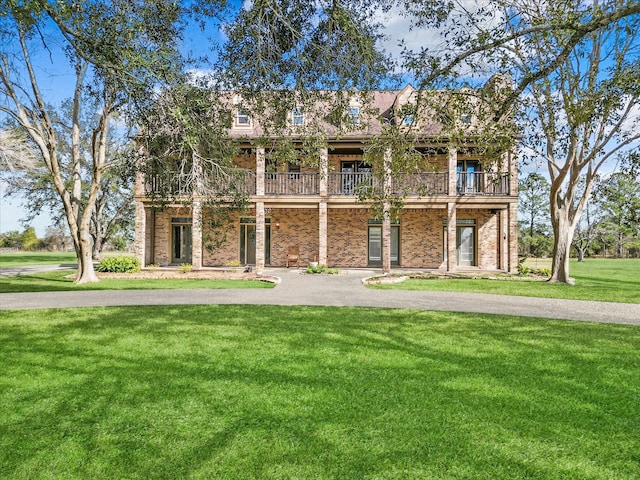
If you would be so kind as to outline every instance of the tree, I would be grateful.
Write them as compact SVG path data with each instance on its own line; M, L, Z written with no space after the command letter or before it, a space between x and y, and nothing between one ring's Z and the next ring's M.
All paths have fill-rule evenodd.
M2 1L0 5L0 36L5 47L0 55L0 112L7 116L31 142L45 165L62 207L78 259L77 283L97 281L93 268L90 228L104 173L111 167L106 154L113 116L118 112L134 114L137 109L153 99L154 88L172 78L174 70L182 67L175 43L180 34L183 10L176 2L165 0L141 2L69 2L35 1L24 2ZM71 132L71 143L68 157L60 155L60 141L56 131L52 112L41 88L42 82L49 82L33 61L42 52L48 53L60 69L60 58L66 58L67 71L72 72L71 91L71 115L65 119ZM81 122L86 97L92 100L99 114L91 125ZM82 132L90 132L90 165L84 168L80 145Z
M640 5L634 0L612 0L581 3L566 1L537 4L522 1L510 2L494 0L474 10L444 9L434 16L432 10L416 11L417 21L441 25L448 20L450 27L444 36L450 40L445 51L424 50L419 52L407 52L408 64L421 80L421 85L471 83L491 72L500 71L513 75L513 86L495 105L493 114L496 119L509 115L517 99L523 106L521 120L524 127L523 150L545 160L549 171L551 220L554 233L553 266L550 281L574 283L569 274L569 253L576 226L591 191L594 179L604 164L620 150L636 146L640 135L634 112L638 105L640 82L636 32L640 23ZM580 192L577 185L582 177L586 187Z
M33 147L29 142L28 138L15 129L0 129L0 170L7 170L11 172L32 168L38 160L37 155Z
M529 255L539 256L542 245L546 243L548 233L547 228L549 224L549 182L545 177L535 172L531 172L523 179L519 182L519 209L524 219L521 234L524 234L523 242L527 245Z
M133 143L126 134L128 129L121 133L111 131L106 148L105 158L110 167L102 174L89 229L92 240L92 258L99 261L103 249L112 235L121 230L132 230L134 213L133 188L135 177L135 155ZM23 220L28 223L44 211L49 211L53 224L60 228L64 228L65 220L65 212L53 182L51 173L45 164L36 158L27 164L23 163L2 175L8 186L4 196L19 195L25 199L26 216ZM58 109L50 108L52 122L58 143L58 158L64 177L70 177L72 172L65 170L72 167L73 133L71 125L68 121L72 116L72 102L66 101ZM91 177L92 159L92 132L85 129L80 131L80 137L77 145L82 179ZM80 124L91 125L97 120L98 115L90 98L83 97L82 102L84 107L81 113ZM81 200L86 203L86 194Z
M602 227L613 234L616 240L616 251L618 257L623 257L625 248L638 240L638 234L640 227L640 182L633 176L623 172L618 172L611 175L607 179L597 183L593 191L594 202L600 211Z

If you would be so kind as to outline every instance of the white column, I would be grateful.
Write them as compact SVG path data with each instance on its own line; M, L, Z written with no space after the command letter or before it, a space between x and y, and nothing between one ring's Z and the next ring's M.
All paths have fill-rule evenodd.
M328 265L328 243L327 239L328 233L328 210L326 201L321 200L319 204L319 242L318 263L322 265Z

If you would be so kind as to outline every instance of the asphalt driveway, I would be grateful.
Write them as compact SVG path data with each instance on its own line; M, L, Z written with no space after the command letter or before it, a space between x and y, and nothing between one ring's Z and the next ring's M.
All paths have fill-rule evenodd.
M428 292L393 290L372 290L364 287L363 279L382 272L373 270L346 270L337 275L307 275L296 269L267 269L265 275L277 279L278 283L274 289L239 289L149 290L54 292L30 293L0 293L0 309L33 309L101 306L228 304L307 305L376 307L381 308L400 308L485 313L625 324L640 325L640 305L591 301L551 299L467 293Z

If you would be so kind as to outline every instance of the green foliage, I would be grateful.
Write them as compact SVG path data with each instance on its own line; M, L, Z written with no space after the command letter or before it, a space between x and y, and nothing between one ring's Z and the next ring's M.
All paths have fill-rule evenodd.
M518 263L517 268L518 275L529 275L532 271L530 267L524 264L526 257L524 258L519 259Z
M540 268L536 270L533 271L537 274L541 276L550 277L551 275L551 269L547 268Z
M6 232L0 235L0 248L20 248L20 232L16 230L12 231Z
M39 240L36 233L35 228L31 227L27 227L20 236L19 243L21 249L27 251L32 251L40 247L41 243L41 240Z
M192 271L193 267L191 263L181 263L180 266L180 271L183 273L188 273Z
M96 271L101 272L130 273L140 271L140 263L135 257L125 256L117 256L115 257L108 257L103 259L96 267Z
M309 265L306 270L306 273L311 274L337 274L339 273L337 269L333 268L329 268L325 265Z

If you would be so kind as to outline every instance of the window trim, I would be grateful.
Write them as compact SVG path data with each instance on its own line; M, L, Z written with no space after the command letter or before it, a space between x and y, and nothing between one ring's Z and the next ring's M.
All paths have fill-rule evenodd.
M238 106L236 109L235 121L235 125L238 127L250 127L251 125L251 119L248 113ZM247 120L245 121L241 121L241 118Z

